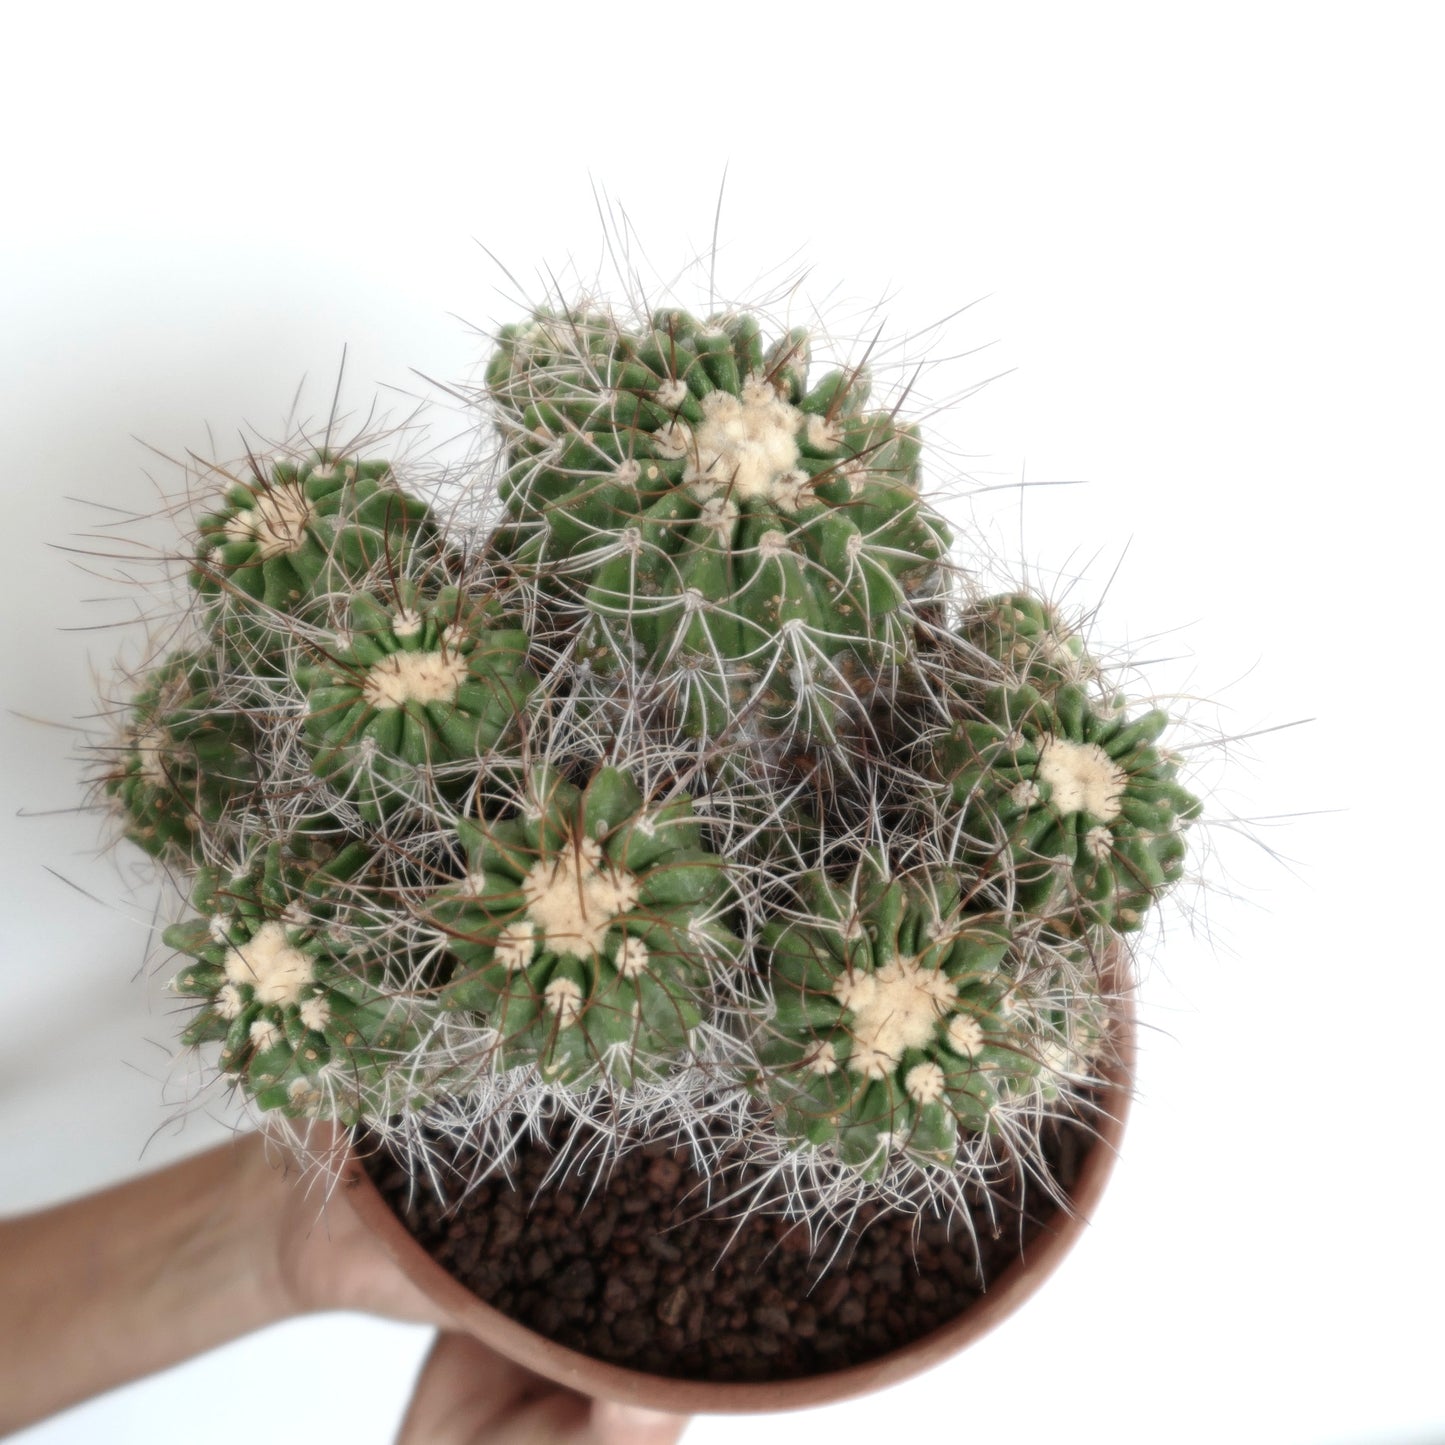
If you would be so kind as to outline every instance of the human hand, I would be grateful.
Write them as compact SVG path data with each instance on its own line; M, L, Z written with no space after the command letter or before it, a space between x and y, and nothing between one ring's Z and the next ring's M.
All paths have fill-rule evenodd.
M438 1338L423 1367L396 1445L675 1445L687 1423L686 1417L660 1414L613 1402L589 1399L519 1367L467 1335L443 1332Z
M454 1331L454 1322L406 1277L351 1205L345 1185L334 1190L324 1204L296 1181L279 1232L279 1277L285 1280L296 1312L348 1309L438 1326L441 1331L421 1371L396 1445L674 1445L687 1423L686 1417L649 1411L614 1402L590 1399L518 1366L471 1337Z

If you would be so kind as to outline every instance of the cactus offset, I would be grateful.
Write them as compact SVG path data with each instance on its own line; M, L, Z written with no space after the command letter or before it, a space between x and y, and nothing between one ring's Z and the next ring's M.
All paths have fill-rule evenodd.
M124 835L158 858L171 853L193 864L202 860L196 851L198 837L207 830L222 832L228 811L256 786L255 729L246 713L224 705L206 672L211 659L202 651L178 653L154 668L133 702L132 714L113 762L103 779L105 791L122 809Z
M358 459L321 450L302 461L284 457L268 463L251 458L247 475L236 475L225 494L221 508L200 518L191 583L203 597L217 600L232 623L248 631L285 630L285 618L323 616L322 603L329 593L344 593L385 565L395 574L403 570L412 548L428 545L435 534L427 505L398 487L390 462Z
M516 728L521 707L536 681L526 666L526 633L504 626L489 599L473 600L451 585L428 597L416 583L401 583L390 606L365 592L352 598L349 634L323 661L298 667L297 678L307 700L306 738L315 773L357 804L362 816L371 822L415 800L419 786L449 777L467 784L482 761Z
M999 918L969 913L962 905L957 878L946 874L885 881L874 873L841 886L816 873L806 878L803 916L764 929L775 1005L771 1037L762 1050L758 1087L785 1105L784 1127L812 1143L836 1146L841 1158L872 1174L882 1173L890 1146L935 1163L952 1164L960 1133L988 1131L1001 1098L1016 1093L1038 1072L1039 1030L1008 971L1011 937Z
M738 945L717 920L728 910L723 861L701 847L689 797L649 806L626 773L604 767L580 790L548 771L537 772L520 817L486 824L458 823L468 856L468 876L440 891L432 912L461 967L443 996L444 1007L483 1013L499 1031L505 1063L538 1062L544 1076L566 1086L601 1071L621 1084L662 1073L686 1049L689 1035L699 1022L711 966L727 965Z
M1137 930L1153 897L1180 879L1186 850L1180 826L1196 817L1200 803L1175 781L1179 765L1153 746L1169 720L1158 708L1130 721L1123 713L1123 698L1107 710L1097 708L1079 686L1063 683L1049 697L1028 686L990 689L980 700L978 717L959 720L937 746L936 761L977 851L1009 867L1017 909L1074 922Z
M277 842L249 867L224 881L208 868L201 873L192 901L205 916L166 930L166 945L194 959L171 981L174 992L204 1001L182 1038L189 1046L220 1040L219 1068L241 1080L260 1107L294 1115L327 1115L349 1122L377 1109L380 1100L394 1096L397 1077L392 1067L418 1040L412 1010L405 998L388 989L386 955L368 935L367 914L373 902L357 872L370 862L366 848L354 843L324 864L288 854Z
M828 734L835 714L848 703L846 669L892 664L904 643L895 615L904 601L936 587L949 532L918 498L918 434L886 413L865 411L871 383L865 370L833 371L808 388L805 339L792 333L766 349L755 317L729 314L705 323L676 310L654 315L649 328L623 329L592 314L537 318L528 329L508 334L489 378L512 461L503 489L511 524L500 533L512 565L573 597L592 615L581 644L589 663L610 672L635 668L656 685L680 691L680 721L692 733L722 736L747 712L770 727Z

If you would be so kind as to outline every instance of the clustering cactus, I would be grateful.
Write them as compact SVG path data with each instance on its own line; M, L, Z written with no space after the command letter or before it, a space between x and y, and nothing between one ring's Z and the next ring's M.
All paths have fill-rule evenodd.
M562 1111L619 1149L646 1137L687 1138L704 1157L756 1160L783 1205L964 1200L1002 1160L1042 1173L1037 1140L1046 1119L1086 1108L1112 1069L1130 935L1184 870L1186 826L1200 809L1160 742L1165 713L1131 708L1059 612L1026 588L987 596L949 555L952 533L922 493L920 432L872 399L867 369L846 363L815 376L810 337L738 311L700 319L674 309L625 315L589 304L544 310L502 331L477 400L500 459L451 513L401 466L327 445L234 470L192 542L190 625L181 645L139 677L120 750L106 762L104 788L130 836L180 874L195 873L194 916L168 930L177 994L196 1003L184 1044L220 1047L218 1065L264 1112L362 1123L420 1148L426 1122L511 1147L513 1121Z

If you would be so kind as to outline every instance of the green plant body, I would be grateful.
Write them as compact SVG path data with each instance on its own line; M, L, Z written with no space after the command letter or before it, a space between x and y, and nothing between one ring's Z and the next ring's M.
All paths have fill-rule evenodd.
M525 664L528 640L524 631L500 625L498 609L487 599L473 600L452 586L426 598L416 584L402 583L390 608L374 596L359 593L350 604L351 627L344 644L322 662L300 667L297 677L307 700L306 736L315 773L356 804L364 818L372 822L417 800L419 786L452 764L467 764L460 774L463 790L481 762L518 726L521 711L536 681Z
M259 1106L292 1115L334 1117L349 1123L362 1116L364 1102L384 1091L393 1065L418 1039L407 1001L387 990L385 951L369 942L366 915L371 902L361 872L370 861L366 848L353 843L322 865L287 853L281 844L271 844L251 867L224 880L211 868L201 870L192 903L204 916L166 930L166 945L193 959L171 982L174 992L204 1001L182 1037L188 1046L220 1040L219 1068L240 1079Z
M485 824L462 820L457 827L468 856L467 878L440 891L431 912L461 966L443 997L444 1007L478 1012L498 1031L507 1063L538 1062L544 1076L564 1086L605 1073L621 1084L660 1073L685 1050L690 1032L699 1024L711 968L731 960L738 946L721 921L728 881L721 860L702 847L690 797L651 806L626 772L602 767L581 790L552 773L540 772L520 816Z
M1093 676L1097 669L1084 648L1081 638L1061 622L1054 608L1040 598L1027 593L1016 592L987 598L966 610L960 631L963 638L984 657L995 661L1008 671L1010 680L1031 685L1042 691L1066 683L1078 684Z
M1105 925L1126 931L1139 928L1153 899L1180 878L1187 852L1181 826L1197 816L1201 804L1176 781L1179 764L1154 746L1169 718L1156 708L1130 720L1120 706L1100 711L1079 686L1064 683L1046 695L1029 686L990 689L982 698L977 717L960 720L939 744L935 758L976 849L1006 863L1016 909L1088 925Z
M760 1087L784 1111L782 1126L791 1135L836 1147L842 1159L874 1175L882 1172L890 1143L935 1162L952 1163L960 1134L987 1131L1001 1098L1023 1092L1039 1072L1044 1023L1009 968L1012 939L997 916L969 914L962 906L957 877L948 874L887 880L875 873L848 886L809 874L800 916L765 927L775 1008L761 1057Z
M733 724L740 707L756 711L773 727L797 722L800 694L826 729L846 688L840 656L894 661L899 639L890 622L902 602L935 586L950 534L918 494L919 435L887 412L866 410L871 383L864 368L835 371L806 387L806 339L795 332L766 348L756 318L731 314L705 322L672 310L652 316L650 328L628 332L593 317L540 318L505 339L490 378L514 457L502 490L511 523L501 534L515 565L568 581L594 619L583 644L591 664L611 670L635 667L686 686L683 719L691 731L715 736Z
M428 1130L474 1142L485 1169L505 1165L523 1129L555 1124L604 1158L649 1141L684 1141L723 1178L742 1159L772 1191L765 1207L835 1220L862 1206L967 1212L1006 1177L1047 1180L1046 1125L1073 1116L1087 1129L1123 1076L1130 964L1161 899L1185 874L1189 827L1200 815L1160 707L1129 703L1076 626L1028 585L991 586L983 538L941 521L923 487L924 438L897 398L874 399L886 357L817 365L808 332L742 311L614 310L594 300L542 308L499 333L468 454L495 458L484 475L396 470L359 441L226 468L185 542L187 608L129 688L95 787L129 837L188 885L193 911L164 932L190 1014L181 1040L266 1116L361 1125L422 1161Z
M249 629L286 628L285 618L313 616L327 595L346 592L384 566L401 573L413 548L429 542L435 535L427 505L399 487L389 461L365 460L321 451L304 460L251 461L250 474L236 479L225 494L223 507L200 518L192 584L202 596L228 601L227 619Z
M199 863L198 842L207 830L220 831L230 810L256 783L255 730L248 716L222 703L205 671L209 660L203 652L189 651L173 655L149 673L133 704L130 719L104 782L105 792L119 807L125 836L156 857L172 856Z

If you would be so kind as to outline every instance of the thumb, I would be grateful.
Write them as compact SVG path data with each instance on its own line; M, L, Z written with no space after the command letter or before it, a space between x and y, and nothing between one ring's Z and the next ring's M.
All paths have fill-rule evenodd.
M592 1425L597 1445L675 1445L689 1421L687 1416L658 1412L616 1402L599 1400L593 1406Z

